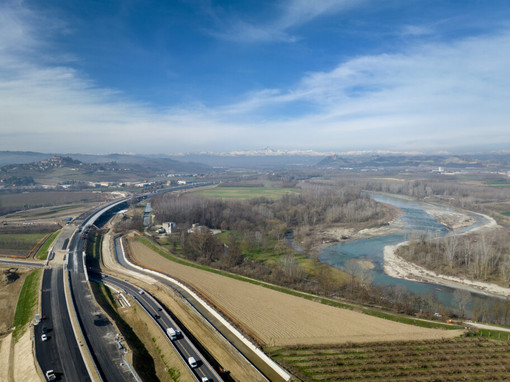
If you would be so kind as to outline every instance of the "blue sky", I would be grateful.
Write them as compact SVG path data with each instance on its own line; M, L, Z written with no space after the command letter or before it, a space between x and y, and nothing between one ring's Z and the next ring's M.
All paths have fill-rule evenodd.
M125 152L150 153L249 150L268 146L285 150L350 151L373 150L439 152L457 152L510 149L510 5L508 1L360 0L215 1L199 0L148 1L0 0L0 149L92 153Z

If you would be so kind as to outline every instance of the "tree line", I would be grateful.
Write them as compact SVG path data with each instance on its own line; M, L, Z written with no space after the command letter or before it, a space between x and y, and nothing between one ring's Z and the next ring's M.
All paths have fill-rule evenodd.
M399 247L397 253L404 258L423 267L443 274L468 277L469 279L497 283L506 287L510 287L510 240L506 232L500 229L495 231L461 236L450 234L442 238L435 238L422 234L411 235L408 245Z
M342 298L385 307L407 314L418 313L427 317L438 311L447 312L435 295L422 297L400 287L373 285L370 272L353 262L346 267L349 277L342 281L334 273L332 267L319 261L317 252L311 256L313 265L306 270L299 261L297 253L289 247L284 239L286 232L324 224L341 223L357 223L380 219L384 216L383 208L358 186L333 186L304 184L300 193L288 194L277 200L259 198L248 200L230 200L212 199L190 194L163 194L153 199L152 207L158 221L175 221L181 229L170 238L173 250L180 249L183 256L194 261L250 277L320 295L336 298ZM248 254L258 252L269 251L277 255L277 261L270 263L252 259ZM223 230L229 230L228 238L220 238L204 227L187 230L194 223Z

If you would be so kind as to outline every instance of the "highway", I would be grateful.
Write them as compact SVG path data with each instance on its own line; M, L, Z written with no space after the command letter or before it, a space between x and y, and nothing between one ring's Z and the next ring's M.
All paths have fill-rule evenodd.
M46 269L43 274L41 297L41 317L47 317L34 327L36 356L43 373L49 370L54 370L58 380L67 381L91 381L80 351L88 352L89 349L96 368L103 381L137 381L124 359L124 350L119 348L115 339L117 333L113 325L95 303L87 281L82 254L84 245L84 241L80 234L81 226L70 241L68 237L64 246L69 246L68 262L67 267L55 264L52 269ZM64 277L69 279L70 296L76 310L76 314L79 325L76 329L82 332L86 343L78 344L71 323L66 302L64 283ZM92 225L101 214L96 210L82 224ZM100 211L106 211L124 201L117 201L101 208ZM47 341L41 341L43 326L47 329Z
M68 267L70 279L70 284L71 294L75 302L77 316L86 341L90 350L96 366L100 375L103 380L116 382L131 381L136 381L128 366L123 359L124 349L119 349L118 345L115 339L118 333L113 325L96 304L92 296L92 292L87 281L83 258L84 239L79 234L73 236L69 248L69 258Z
M57 380L66 381L91 381L81 355L71 324L67 308L63 286L63 277L64 273L62 267L51 269L45 269L43 273L41 296L41 317L44 317L39 324L34 327L36 356L43 373L49 370L54 370ZM47 341L41 341L44 326L46 329Z
M241 341L200 303L190 294L187 291L172 283L165 278L151 274L150 276L167 285L183 296L216 330L228 341L264 376L271 381L283 381L282 377L270 367L260 357ZM114 241L115 258L120 265L129 270L140 273L140 270L133 268L130 264L126 262L119 242L121 238L117 237Z
M71 240L67 239L61 249L68 247L69 251L67 267L56 265L51 269L46 269L43 273L41 296L41 316L45 318L34 328L36 357L43 372L53 369L59 381L91 381L80 351L90 352L96 369L102 380L115 382L138 381L136 377L124 359L124 351L115 340L117 333L114 326L95 303L87 280L88 276L83 256L84 240L80 232L99 221L109 219L111 211L121 207L129 200L125 198L96 209L85 218ZM79 324L78 331L82 332L86 344L78 344L70 319L64 291L64 276L69 278L70 295ZM214 380L219 380L213 369L207 370L207 362L201 362L193 372L198 379L207 376ZM192 343L189 347L183 337L182 341L178 339L180 350L184 356L196 354L198 361L201 357L196 353ZM9 265L42 267L43 264L31 263L12 260L0 261ZM161 325L172 325L170 317L165 313ZM145 309L158 309L147 300ZM42 342L43 327L45 328L47 340Z
M179 325L173 320L165 309L146 291L128 282L114 277L110 275L103 274L103 278L98 274L90 273L91 280L113 286L116 289L124 292L137 301L159 326L166 336L166 328L172 328L180 331L181 335L176 339L171 341L189 368L188 357L194 357L197 362L198 366L190 369L199 382L205 377L210 381L222 381L219 375L215 372L213 368L196 348Z

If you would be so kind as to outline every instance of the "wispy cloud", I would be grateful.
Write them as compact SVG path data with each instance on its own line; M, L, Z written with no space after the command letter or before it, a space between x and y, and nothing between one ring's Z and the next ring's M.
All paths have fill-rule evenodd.
M276 8L277 13L273 19L262 23L255 23L241 19L237 16L231 16L225 20L221 20L219 29L211 33L216 37L232 41L247 42L295 42L298 38L292 33L292 29L299 26L307 23L321 16L326 15L334 14L339 12L361 4L364 0L316 0L312 1L306 0L293 0L289 1L281 1Z
M39 38L37 16L22 8L2 8L0 14L0 149L12 149L63 152L110 152L114 151L159 152L238 149L270 146L285 148L307 148L331 150L370 149L398 149L407 151L417 149L449 149L477 144L510 144L508 124L510 117L510 31L442 43L429 43L404 49L398 53L359 56L343 61L330 71L306 73L293 87L286 89L264 89L245 94L241 102L214 108L199 104L177 108L171 105L164 111L132 100L125 93L99 87L85 75L66 64L58 65L37 58L51 47ZM286 25L295 25L303 20L301 11L296 11Z
M439 43L416 46L399 53L357 57L341 63L331 71L309 73L292 89L286 91L275 89L254 93L240 103L227 107L231 114L251 115L254 119L265 114L265 109L274 109L276 105L287 108L294 103L298 105L304 102L315 106L313 112L301 115L299 105L295 108L298 116L278 125L278 129L286 130L290 137L290 131L302 133L313 127L314 133L325 141L342 143L346 140L356 145L375 144L399 146L403 144L424 147L439 146L443 147L466 146L472 143L510 142L510 134L507 123L510 117L509 99L510 93L510 30L497 35L488 35L460 40L453 43Z

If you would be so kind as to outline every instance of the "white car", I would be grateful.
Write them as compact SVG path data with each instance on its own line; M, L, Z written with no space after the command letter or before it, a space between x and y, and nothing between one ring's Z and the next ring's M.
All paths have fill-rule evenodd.
M201 382L209 382L210 380L206 377L202 377Z
M198 366L197 362L194 357L190 357L188 358L188 362L190 366L190 367L195 368Z
M46 341L48 338L46 334L42 334L41 336L41 340L44 341Z

